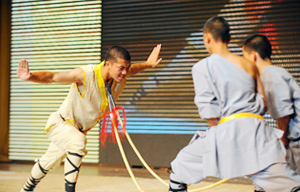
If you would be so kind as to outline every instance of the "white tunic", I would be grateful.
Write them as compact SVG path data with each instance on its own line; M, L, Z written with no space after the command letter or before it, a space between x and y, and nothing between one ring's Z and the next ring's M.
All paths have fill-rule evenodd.
M73 83L67 96L58 110L50 115L46 125L46 129L51 127L56 123L65 120L81 131L85 132L92 128L101 120L108 109L108 103L105 89L105 85L102 76L98 79L100 79L100 86L99 86L96 75L94 70L96 65L87 65L80 68L84 71L84 87L82 91L79 91L77 84ZM117 99L119 95L122 91L125 85L126 81L125 79L121 84L121 86L116 84L115 82L113 83L112 92L114 98Z

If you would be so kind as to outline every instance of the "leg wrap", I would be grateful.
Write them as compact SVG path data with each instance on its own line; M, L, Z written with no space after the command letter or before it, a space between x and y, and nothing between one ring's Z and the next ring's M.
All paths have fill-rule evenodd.
M186 192L188 191L187 186L187 184L181 183L171 180L170 179L170 183L169 192Z
M39 162L39 160L33 167L31 171L30 175L23 187L23 191L33 191L36 186L41 180L47 174L48 170L43 169Z
M291 192L300 192L300 186L293 188Z
M65 191L68 192L75 192L75 188L76 182L72 182L74 183L67 181L65 178Z
M265 192L265 190L261 188L261 187L256 184L254 184L254 192Z
M75 187L80 169L81 166L82 156L78 154L69 152L66 159L65 164L65 188L66 192L73 192L75 191Z

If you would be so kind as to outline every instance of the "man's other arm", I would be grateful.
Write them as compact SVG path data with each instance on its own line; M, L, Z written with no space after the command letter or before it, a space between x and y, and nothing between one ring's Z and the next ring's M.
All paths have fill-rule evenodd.
M84 73L81 68L76 68L68 72L61 72L57 73L42 71L44 72L35 72L31 73L29 69L29 64L27 63L29 62L24 59L20 60L19 65L17 69L17 74L19 78L23 80L30 81L38 83L77 83L78 85L82 85L84 80Z

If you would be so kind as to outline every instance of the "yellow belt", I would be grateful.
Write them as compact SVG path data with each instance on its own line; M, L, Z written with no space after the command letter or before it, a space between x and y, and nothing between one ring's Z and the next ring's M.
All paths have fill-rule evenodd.
M243 117L253 117L261 119L264 119L264 117L260 115L251 113L239 113L237 114L233 114L226 117L224 117L221 119L220 120L218 123L219 124L223 123L230 120Z
M60 114L60 116L64 122L66 122L73 126L74 126L74 120L72 119L68 120L64 119ZM49 131L49 129L55 124L51 124L51 125L44 129L43 135L44 134Z

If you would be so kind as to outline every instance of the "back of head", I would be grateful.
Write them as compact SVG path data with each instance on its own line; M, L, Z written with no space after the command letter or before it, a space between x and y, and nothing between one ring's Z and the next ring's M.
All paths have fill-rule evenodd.
M131 61L131 57L129 52L123 47L119 46L114 46L110 48L109 48L106 53L105 58L106 61L109 61L113 63L117 61L117 59L124 59L124 60L129 62Z
M224 43L228 43L230 39L230 33L229 35L230 29L230 27L228 23L224 18L219 16L214 16L216 17L212 17L205 23L204 28L204 33L211 33L214 39L217 41L221 40Z
M245 50L245 51L249 52L254 51L258 53L262 59L267 59L265 58L271 59L272 49L271 43L269 41L266 36L260 35L253 35L253 36L247 39L243 46Z

